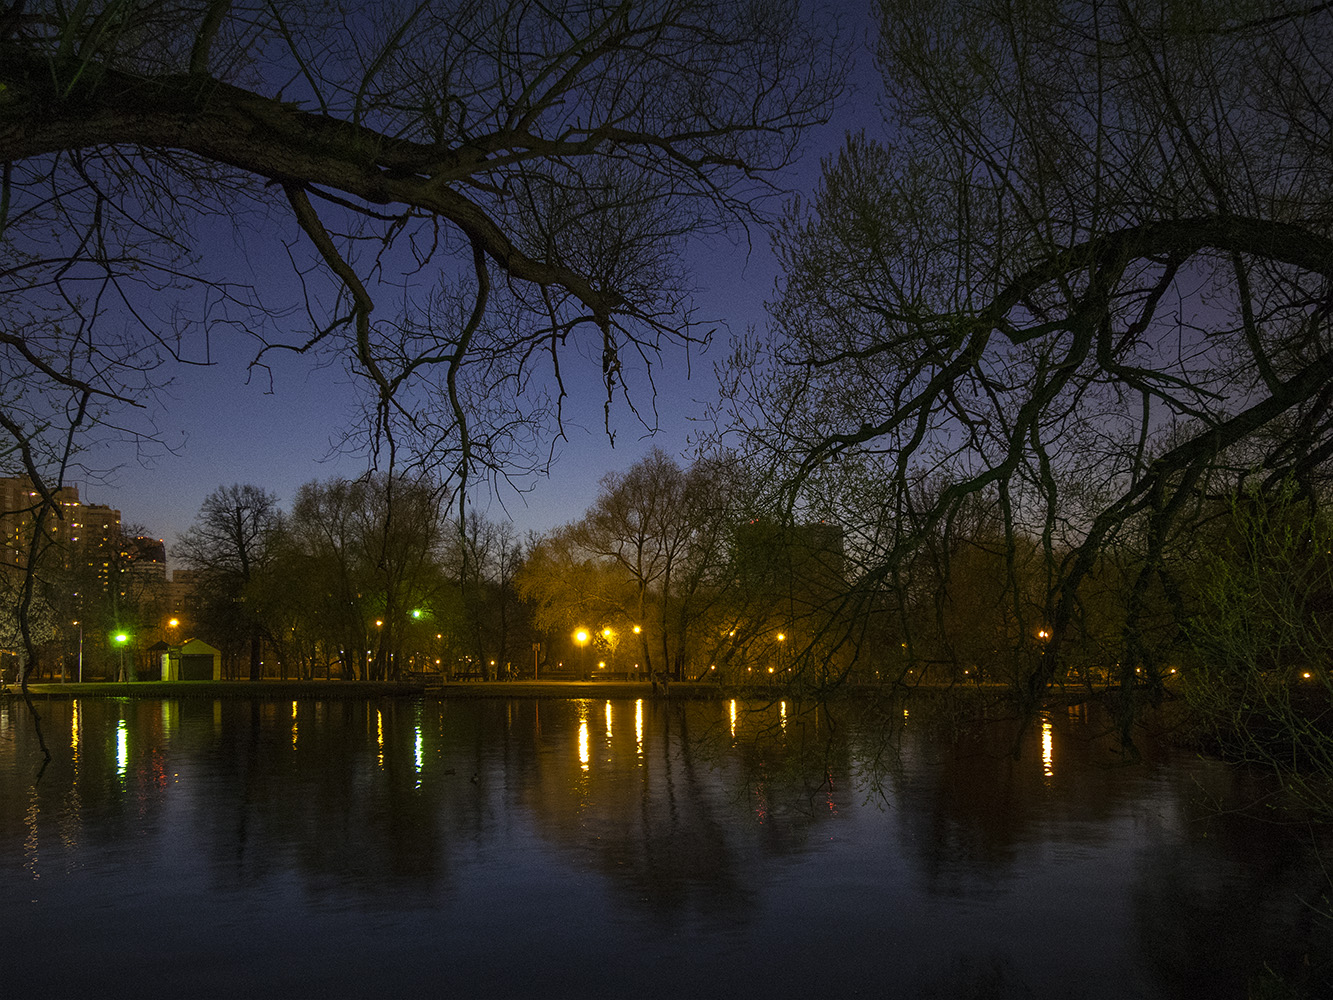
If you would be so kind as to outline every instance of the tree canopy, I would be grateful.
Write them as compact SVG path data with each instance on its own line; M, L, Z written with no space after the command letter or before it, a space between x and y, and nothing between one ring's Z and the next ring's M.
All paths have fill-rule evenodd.
M1088 613L1080 590L1111 553L1133 553L1124 564L1123 670L1152 658L1139 626L1146 601L1172 594L1162 554L1208 496L1251 477L1275 486L1291 475L1313 490L1333 451L1333 196L1327 162L1333 72L1333 11L1326 5L1073 0L1059 3L881 0L878 53L886 92L884 133L854 135L825 166L817 196L792 210L778 244L786 274L773 310L774 333L740 345L729 391L750 446L787 472L793 497L846 524L866 591L895 585L927 539L948 537L979 498L993 508L1008 544L995 550L1010 569L1010 601L1033 635L1051 633L1029 679L1034 693L1049 681L1062 645ZM1037 543L1047 570L1035 614L1014 570L1017 544Z
M180 365L209 365L223 340L247 339L259 378L281 351L350 371L362 414L346 430L375 468L426 477L461 495L473 480L539 471L561 422L567 371L590 360L604 385L608 435L617 393L650 425L652 374L665 344L696 342L684 245L701 234L741 230L759 218L805 127L826 120L840 87L841 59L827 30L786 2L454 0L355 4L142 0L66 3L13 0L0 6L0 468L32 479L51 519L61 516L53 495L98 434L154 441L163 391Z
M0 343L7 375L0 396L4 446L42 484L64 466L80 434L99 419L151 434L126 408L146 407L175 362L205 363L218 336L252 336L260 369L273 350L332 354L366 380L369 444L386 462L412 460L451 484L472 474L526 469L545 419L558 415L573 340L599 365L608 397L619 391L630 354L650 369L665 338L689 339L689 281L679 252L690 237L752 222L804 127L826 118L839 86L831 41L786 5L685 0L621 3L474 0L346 5L157 0L67 4L14 1L0 11ZM208 250L209 236L230 231L254 259L291 267L285 290L240 284ZM388 298L400 314L374 311Z

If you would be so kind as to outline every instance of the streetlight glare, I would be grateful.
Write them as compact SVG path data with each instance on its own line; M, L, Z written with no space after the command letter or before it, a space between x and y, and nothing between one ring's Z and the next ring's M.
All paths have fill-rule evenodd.
M579 629L575 634L575 640L581 644L587 642L590 634L584 629Z

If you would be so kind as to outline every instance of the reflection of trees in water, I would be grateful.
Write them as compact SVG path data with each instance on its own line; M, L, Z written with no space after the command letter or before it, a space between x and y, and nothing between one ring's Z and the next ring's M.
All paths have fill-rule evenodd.
M36 791L41 828L61 821L66 842L173 841L198 858L215 890L249 889L293 874L308 894L347 893L366 901L424 899L454 879L460 856L485 839L527 823L542 839L606 876L606 884L626 905L673 917L695 912L741 915L753 906L753 886L766 859L802 852L813 825L850 795L851 756L841 732L834 739L794 709L784 727L745 711L737 738L730 737L725 704L644 702L638 724L634 702L614 702L608 728L605 702L367 702L193 701L83 700L77 773L67 744ZM0 804L0 834L21 843L32 820L13 800ZM71 703L53 702L50 727L68 744ZM117 731L123 717L128 735L124 776L117 773ZM588 728L588 761L578 754L580 726Z
M220 713L198 721L211 731L192 758L206 770L193 783L219 805L215 814L195 832L215 883L221 888L255 886L278 874L298 872L307 893L344 892L365 899L422 898L448 874L448 836L438 820L444 803L415 793L415 706L408 702L387 700L382 702L336 701L297 704L294 718L292 702L220 702Z
M1328 856L1333 845L1333 831L1315 832L1315 851L1311 851L1311 830L1298 827L1275 828L1270 821L1233 813L1219 813L1193 799L1177 798L1178 821L1206 831L1207 837L1167 840L1142 856L1134 871L1131 904L1139 946L1172 996L1252 996L1333 997L1333 919L1329 916L1333 890L1328 870L1319 864L1318 855ZM1205 775L1215 783L1229 773L1219 769Z
M932 716L932 705L913 698L905 728L904 768L891 789L901 841L918 855L918 868L931 893L953 895L978 882L995 884L1016 878L1016 867L1031 859L1031 850L1057 830L1063 842L1092 846L1104 843L1114 825L1149 789L1132 775L1124 758L1115 748L1108 724L1074 723L1058 712L1025 724L1011 712L996 709L979 715L968 728ZM941 740L941 727L952 737Z
M168 794L168 762L161 749L164 720L158 703L85 699L79 702L53 700L42 705L43 731L53 759L47 769L39 772L42 755L22 701L0 701L0 766L10 767L6 757L13 759L12 773L22 781L23 795L0 793L0 842L16 843L35 835L44 850L74 851L82 843L104 845L124 842L133 830L153 825ZM137 748L121 766L121 722L126 733L144 734L125 744ZM97 823L85 825L84 815L96 815Z
M81 701L77 748L72 747L74 705L53 701L45 712L54 759L37 787L0 797L0 835L14 852L31 850L36 871L52 872L94 846L124 860L134 851L175 850L220 894L292 886L309 897L397 910L444 904L497 849L554 855L562 879L593 875L617 910L642 913L657 933L718 921L728 927L761 926L781 904L772 874L792 869L831 832L861 829L887 842L870 848L865 878L902 878L901 888L866 883L867 899L908 900L951 914L954 901L1008 898L994 913L1046 902L1032 886L1055 869L1078 884L1033 926L1109 927L1109 946L1143 954L1166 995L1185 995L1200 982L1220 997L1264 963L1301 973L1307 949L1313 975L1326 975L1328 930L1300 900L1321 888L1311 855L1267 828L1211 812L1197 790L1225 802L1234 771L1176 762L1169 768L1116 766L1109 748L1060 716L1016 739L1012 721L997 719L951 743L938 742L921 703L913 702L908 719L834 705L831 717L789 704L730 708L729 703L611 702L600 701L352 702L282 702ZM943 994L1021 996L1042 973L1000 939L977 941L962 933L955 944L939 940L920 972ZM12 718L0 754L4 774L19 774L37 751ZM910 934L915 917L888 909L854 918ZM868 827L856 815L881 808L888 820ZM1123 941L1121 926L1134 927L1138 943ZM973 911L971 930L990 934ZM1206 814L1208 838L1194 836Z
M13 844L35 834L47 855L93 845L142 844L142 862L154 851L194 855L216 890L246 889L295 872L306 892L349 891L366 899L428 891L445 876L450 854L441 815L465 815L476 808L475 796L447 785L432 796L415 795L415 706L409 702L300 702L294 719L292 702L184 700L172 701L82 699L75 702L52 702L48 711L55 761L35 790L35 809L17 811L10 796L0 797L0 837Z
M741 919L752 907L758 869L771 857L801 851L817 814L809 806L811 784L789 765L797 745L762 731L765 724L747 720L750 732L732 750L726 703L643 703L640 741L634 702L612 702L612 724L606 725L606 701L511 703L519 719L513 728L533 732L532 776L512 783L518 794L514 806L526 810L543 839L590 860L624 904L666 916L693 912L727 913ZM590 729L588 761L583 762L576 750L581 726Z

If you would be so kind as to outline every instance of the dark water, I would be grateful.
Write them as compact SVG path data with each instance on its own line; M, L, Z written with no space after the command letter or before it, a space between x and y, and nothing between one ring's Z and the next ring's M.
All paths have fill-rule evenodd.
M1330 891L1306 832L1252 821L1227 811L1255 794L1234 770L1148 746L1144 761L1126 765L1092 720L1060 714L1030 729L1014 757L1014 727L999 723L958 743L912 715L902 727L842 718L836 731L791 707L586 701L358 702L81 701L40 705L53 761L35 783L41 760L24 703L0 703L0 996L620 996L1245 997L1270 967L1321 995L1330 928L1311 907Z

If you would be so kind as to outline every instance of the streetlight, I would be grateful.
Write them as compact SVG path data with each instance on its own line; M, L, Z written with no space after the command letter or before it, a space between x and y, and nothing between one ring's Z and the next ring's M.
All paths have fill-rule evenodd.
M119 631L112 635L112 640L117 645L119 666L118 671L118 680L120 680L128 682L128 677L125 671L124 660L124 647L128 643L130 636L125 631Z
M590 637L587 629L579 628L574 635L575 640L579 644L581 652L580 661L581 668L586 674L586 644Z
M78 650L78 682L82 684L83 648L83 625L81 619L71 623L78 626L79 641Z

